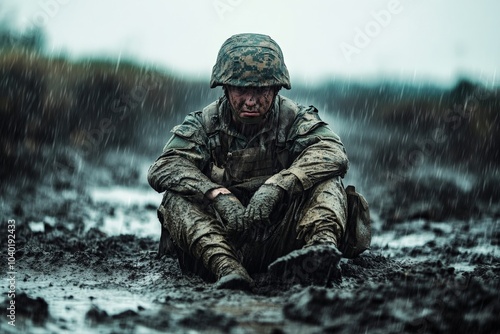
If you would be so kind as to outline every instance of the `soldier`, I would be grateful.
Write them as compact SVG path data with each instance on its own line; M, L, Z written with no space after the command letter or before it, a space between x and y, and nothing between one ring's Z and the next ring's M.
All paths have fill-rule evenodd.
M281 88L291 89L289 75L280 46L268 36L259 34L238 34L227 39L220 49L212 74L210 87L222 86L225 95L200 111L189 114L181 124L173 128L173 135L164 148L163 153L149 169L148 181L156 191L165 193L159 209L160 222L178 254L181 267L209 278L216 278L216 288L237 289L249 289L255 284L249 274L269 270L272 274L294 273L294 268L302 269L301 279L331 279L339 274L339 261L341 256L338 246L346 228L347 212L346 194L341 181L348 169L348 161L344 147L338 136L320 118L316 108L302 106L278 94Z

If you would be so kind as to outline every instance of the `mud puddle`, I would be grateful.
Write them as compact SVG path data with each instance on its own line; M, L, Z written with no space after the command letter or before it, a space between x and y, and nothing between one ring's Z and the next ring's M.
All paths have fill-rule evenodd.
M133 188L120 186L121 187L92 187L89 192L91 201L101 207L94 210L89 210L89 217L85 223L86 228L89 229L94 227L109 235L131 234L142 237L156 237L160 235L161 231L157 216L156 209L162 199L162 195L155 192L148 187ZM100 210L107 209L109 214L103 216Z

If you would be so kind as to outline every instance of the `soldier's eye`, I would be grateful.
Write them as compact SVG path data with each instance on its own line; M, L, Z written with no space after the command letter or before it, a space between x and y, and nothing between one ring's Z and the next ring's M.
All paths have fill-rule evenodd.
M266 94L270 91L270 87L259 87L257 88L256 89L256 93L261 95Z
M234 94L241 95L245 94L247 92L247 88L244 87L230 86L230 92Z
M259 95L263 95L268 93L271 91L271 87L240 87L232 86L231 88L231 92L238 95L243 95L251 93L254 94Z

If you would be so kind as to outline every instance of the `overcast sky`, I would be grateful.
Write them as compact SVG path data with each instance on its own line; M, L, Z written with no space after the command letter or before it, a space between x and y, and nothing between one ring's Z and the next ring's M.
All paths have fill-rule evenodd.
M357 0L309 0L305 1L291 0L138 0L1 0L0 17L8 18L12 27L19 30L35 27L43 28L46 32L49 51L77 58L103 56L118 59L133 59L171 69L183 74L208 80L220 45L231 35L243 32L255 32L267 34L274 38L282 47L292 80L313 83L332 76L355 80L392 79L452 84L457 77L466 75L489 86L500 85L499 67L500 63L500 1L492 0Z

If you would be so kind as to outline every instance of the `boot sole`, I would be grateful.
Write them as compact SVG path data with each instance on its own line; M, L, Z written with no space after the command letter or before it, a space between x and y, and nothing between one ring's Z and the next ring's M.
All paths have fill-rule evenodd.
M249 281L248 279L240 275L236 274L230 274L220 278L215 284L215 289L223 289L250 291L254 284L252 280Z
M295 283L303 283L327 284L333 280L337 281L341 280L341 275L339 263L342 255L338 249L332 245L316 245L294 251L284 256L279 258L268 266L268 270L270 274L286 282Z

